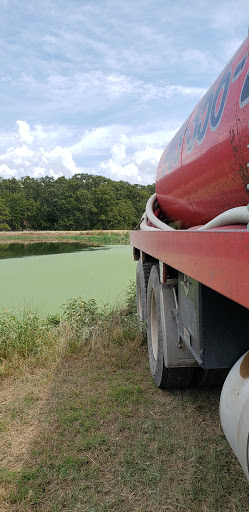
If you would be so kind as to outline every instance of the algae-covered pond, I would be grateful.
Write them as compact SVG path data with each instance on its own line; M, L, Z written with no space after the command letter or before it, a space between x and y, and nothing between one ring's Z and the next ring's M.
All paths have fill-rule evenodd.
M60 305L71 297L81 296L85 300L95 298L99 304L110 303L121 300L130 280L135 280L135 264L133 260L131 247L126 245L97 247L79 243L46 243L18 244L0 244L0 305L6 309L18 309L24 305L37 309L41 315L58 313Z

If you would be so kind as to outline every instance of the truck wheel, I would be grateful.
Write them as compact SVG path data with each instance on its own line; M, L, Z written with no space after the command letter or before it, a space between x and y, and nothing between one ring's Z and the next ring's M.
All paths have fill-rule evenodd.
M196 386L201 387L210 387L221 386L223 385L229 371L229 369L204 369L200 367L199 369L198 367L194 369L193 379L192 383Z
M149 360L151 374L158 388L165 389L175 387L185 387L189 385L192 379L193 369L184 367L176 368L166 368L164 363L163 346L163 340L161 324L161 316L160 295L159 265L153 265L148 282L147 295L147 336Z
M153 264L147 262L142 265L140 260L137 265L136 274L136 290L137 312L139 322L143 322L143 323L147 322L147 289L150 272Z

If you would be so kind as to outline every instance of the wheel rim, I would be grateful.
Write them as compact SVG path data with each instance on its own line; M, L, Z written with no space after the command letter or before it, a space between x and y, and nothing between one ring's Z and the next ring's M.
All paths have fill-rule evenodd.
M157 360L158 354L158 326L157 317L156 300L154 291L153 290L151 297L151 340L154 359Z

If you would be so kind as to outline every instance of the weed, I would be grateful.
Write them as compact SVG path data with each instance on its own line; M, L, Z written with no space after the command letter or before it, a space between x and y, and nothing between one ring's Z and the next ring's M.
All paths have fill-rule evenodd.
M55 315L50 315L45 319L40 318L37 312L25 307L17 312L9 310L0 309L0 374L5 375L23 368L23 362L26 366L42 366L50 360L57 360L67 353L77 353L83 349L95 353L98 358L97 352L103 356L103 352L113 361L119 361L121 367L125 360L119 358L119 353L124 341L128 342L132 341L140 343L140 337L134 305L134 285L130 283L124 298L124 302L122 308L105 305L100 311L94 299L84 300L80 297L74 297L66 301L61 307L63 313ZM127 349L127 357L131 358L131 352Z
M49 332L47 324L40 319L37 313L26 308L15 313L9 310L0 309L0 358L7 360L16 356L27 359L30 356L41 358L43 358L47 351L50 343Z
M83 338L88 339L98 319L98 307L96 303L95 299L89 299L88 301L84 301L81 297L74 297L68 300L62 305L63 315L63 319L70 324L70 327L74 336L78 339L82 339Z
M47 322L48 326L53 327L60 325L61 321L61 317L59 313L51 315L49 315L47 317Z
M127 232L123 234L104 234L102 233L94 235L78 235L74 237L74 240L79 241L83 241L96 242L100 244L106 245L129 244L129 232Z

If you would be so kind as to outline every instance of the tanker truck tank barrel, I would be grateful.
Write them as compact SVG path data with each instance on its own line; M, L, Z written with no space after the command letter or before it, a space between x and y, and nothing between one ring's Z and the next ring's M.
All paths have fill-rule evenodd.
M168 145L161 158L158 167L156 181L156 193L159 206L167 221L172 222L177 221L181 228L188 228L208 223L215 217L228 210L241 206L246 206L248 202L248 193L247 186L249 182L248 165L248 132L249 74L249 36L243 43L199 103L193 112Z

